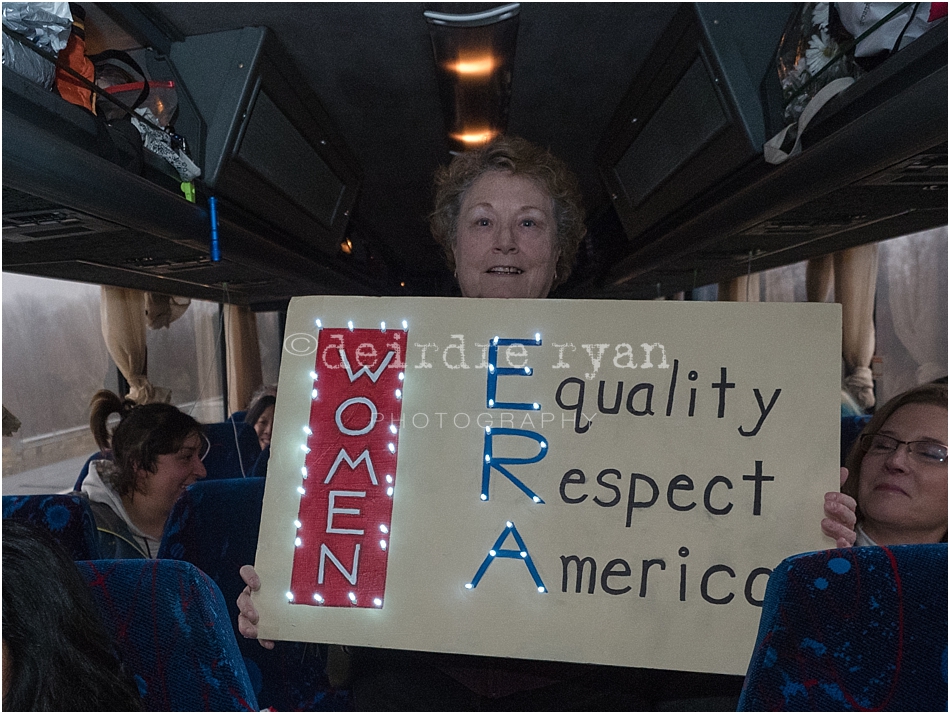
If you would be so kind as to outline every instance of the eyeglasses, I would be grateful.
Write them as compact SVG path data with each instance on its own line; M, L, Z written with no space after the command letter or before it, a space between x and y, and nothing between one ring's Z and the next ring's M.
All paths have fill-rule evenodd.
M903 444L907 446L908 453L920 462L927 464L945 463L947 459L947 446L931 441L903 441L881 434L866 434L861 437L861 447L866 453L876 455L885 455L894 452Z

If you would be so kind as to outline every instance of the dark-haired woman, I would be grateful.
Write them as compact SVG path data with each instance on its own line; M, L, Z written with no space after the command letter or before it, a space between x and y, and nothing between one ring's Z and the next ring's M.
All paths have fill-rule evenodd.
M133 680L123 669L113 653L111 640L99 618L85 582L68 556L46 532L19 521L4 518L2 526L2 570L3 710L9 711L137 711L142 709L138 690Z
M175 502L185 488L206 475L202 460L208 451L208 443L198 422L172 405L159 403L136 406L107 390L100 390L92 399L90 425L100 451L111 454L111 460L93 461L80 493L88 499L95 517L101 558L155 558L166 520ZM120 421L110 435L106 420L118 412Z
M262 450L270 445L274 416L276 401L276 390L272 387L262 387L253 397L247 411L244 421L253 427L258 438Z

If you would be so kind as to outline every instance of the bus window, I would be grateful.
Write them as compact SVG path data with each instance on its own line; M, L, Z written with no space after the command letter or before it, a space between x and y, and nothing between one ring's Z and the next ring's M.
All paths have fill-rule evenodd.
M98 286L5 273L2 282L3 404L22 424L13 436L3 438L3 493L10 493L16 480L13 475L29 472L36 493L51 492L43 490L49 478L61 489L68 480L51 476L55 470L70 471L74 480L85 459L97 449L88 426L90 396L104 386L116 389L115 367L111 363L101 332Z

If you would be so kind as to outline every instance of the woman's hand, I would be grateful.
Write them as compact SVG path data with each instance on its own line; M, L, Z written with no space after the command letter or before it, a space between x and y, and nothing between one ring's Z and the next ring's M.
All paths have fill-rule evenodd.
M824 507L825 518L821 521L821 528L823 533L835 540L836 547L843 548L853 546L856 538L855 528L856 520L856 502L851 496L838 492L829 492L825 494ZM847 478L848 472L846 468L841 468L840 477L842 485Z
M237 603L239 609L238 624L240 633L246 638L257 638L258 633L257 624L259 620L259 615L252 604L251 593L259 591L261 585L259 576L251 565L241 566L240 573L243 580L247 585L238 598ZM267 649L273 649L276 643L272 640L258 639L259 643Z

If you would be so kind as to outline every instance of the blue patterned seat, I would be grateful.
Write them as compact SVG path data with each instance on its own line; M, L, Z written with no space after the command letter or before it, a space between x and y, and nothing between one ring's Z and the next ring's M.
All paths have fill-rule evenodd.
M264 478L230 479L197 481L179 499L167 521L158 557L185 560L197 566L217 583L225 597L231 622L261 706L286 711L335 711L349 708L349 692L331 689L327 680L319 646L312 644L279 642L274 650L265 650L254 640L246 640L237 633L237 599L244 586L239 574L240 567L255 561L264 492Z
M94 517L87 502L79 496L60 494L41 495L3 496L3 518L12 518L25 521L50 532L71 558L75 560L95 559L99 557L98 541Z
M74 492L81 490L82 483L88 474L92 461L107 458L111 458L105 456L100 452L97 451L88 458L81 469L78 477L73 488Z
M79 561L77 565L90 587L95 603L124 663L135 676L143 697L143 708L148 711L257 711L258 707L248 674L236 643L222 595L215 584L197 568L186 562L135 559Z
M203 462L207 472L207 479L216 479L240 477L249 475L261 451L258 437L252 426L242 422L227 421L205 425L205 431L210 443L210 449Z
M809 553L785 559L770 576L762 612L758 637L739 704L739 711L928 711L947 710L947 544L849 548Z

